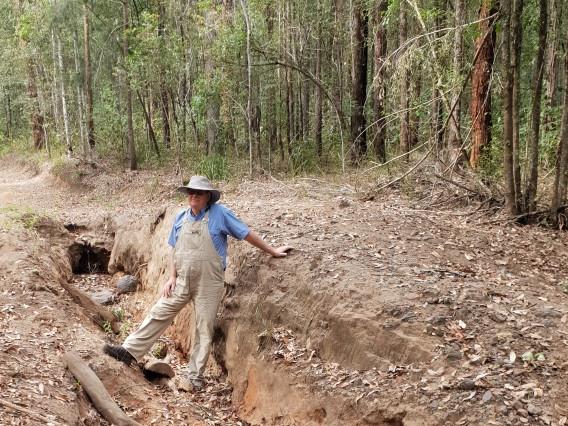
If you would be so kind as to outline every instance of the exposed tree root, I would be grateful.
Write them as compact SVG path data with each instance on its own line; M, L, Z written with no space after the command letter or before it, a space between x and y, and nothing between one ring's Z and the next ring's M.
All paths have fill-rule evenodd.
M112 398L98 377L84 361L74 352L64 353L63 360L65 365L77 380L90 398L96 408L103 417L111 423L118 426L140 426L140 424L127 416L116 403Z

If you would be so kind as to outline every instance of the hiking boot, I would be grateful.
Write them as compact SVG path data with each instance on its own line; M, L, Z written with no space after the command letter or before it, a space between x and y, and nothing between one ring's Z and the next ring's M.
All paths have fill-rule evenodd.
M119 361L123 362L127 365L131 365L132 363L136 361L135 359L124 347L105 344L103 348L103 352Z

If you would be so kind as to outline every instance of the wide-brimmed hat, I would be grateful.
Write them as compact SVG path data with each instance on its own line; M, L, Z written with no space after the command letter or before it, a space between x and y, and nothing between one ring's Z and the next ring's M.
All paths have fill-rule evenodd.
M190 189L208 191L211 193L211 197L209 201L210 205L216 203L220 198L220 191L215 188L206 176L192 176L189 182L184 186L178 187L177 190L187 195Z

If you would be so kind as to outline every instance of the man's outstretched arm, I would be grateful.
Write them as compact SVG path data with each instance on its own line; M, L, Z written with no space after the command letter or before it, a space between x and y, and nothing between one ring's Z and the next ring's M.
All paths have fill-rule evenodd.
M251 230L248 235L243 239L252 245L264 251L274 257L285 257L292 247L288 246L282 246L277 248L273 247L264 241L258 234Z

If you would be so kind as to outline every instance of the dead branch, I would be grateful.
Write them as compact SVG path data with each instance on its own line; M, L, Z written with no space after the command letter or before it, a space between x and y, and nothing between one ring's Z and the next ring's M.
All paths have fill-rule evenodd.
M134 421L125 414L112 398L98 377L84 361L75 352L69 352L63 355L63 360L65 365L77 380L90 398L96 408L103 417L111 423L120 426L141 426L138 422Z
M450 179L446 178L441 175L437 174L433 175L439 179L465 190L481 197L483 197L483 196L480 192L470 188L464 185Z
M0 398L0 405L2 405L13 410L27 414L31 417L37 420L47 423L59 425L60 423L54 421L40 414L23 407L17 405L5 400Z
M63 281L61 284L64 289L70 294L74 301L83 307L89 314L92 320L102 328L104 329L106 324L110 324L112 330L115 334L119 333L120 329L117 319L112 313L93 300L85 293L68 282Z

